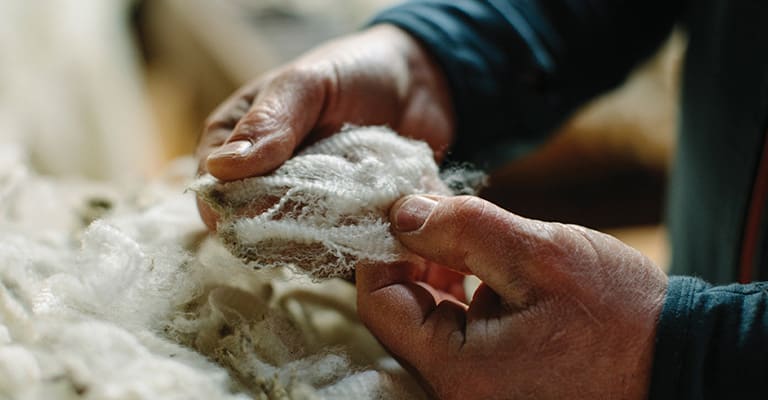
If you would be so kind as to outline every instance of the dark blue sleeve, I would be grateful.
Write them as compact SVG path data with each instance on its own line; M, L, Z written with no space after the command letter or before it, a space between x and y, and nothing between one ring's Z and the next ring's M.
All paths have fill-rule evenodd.
M672 277L658 327L650 394L650 398L667 399L759 399L768 399L768 282L714 287L696 278L684 277Z
M454 158L468 159L483 166L497 165L526 152L560 124L577 107L593 96L621 83L633 66L653 53L669 33L679 14L681 0L417 0L405 3L380 13L372 23L391 23L407 31L421 41L443 69L450 85L458 123L457 142L453 148Z

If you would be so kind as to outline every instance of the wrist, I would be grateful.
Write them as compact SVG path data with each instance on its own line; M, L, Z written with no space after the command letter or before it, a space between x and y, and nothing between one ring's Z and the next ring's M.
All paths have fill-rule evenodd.
M638 336L633 346L629 346L630 352L627 356L628 361L627 365L631 366L625 384L623 392L623 398L631 398L644 399L648 397L652 375L658 322L662 311L668 285L668 279L664 273L659 270L650 272L654 275L658 275L654 281L655 283L646 289L646 307L640 311L644 316L636 316L639 325L633 328L638 332Z

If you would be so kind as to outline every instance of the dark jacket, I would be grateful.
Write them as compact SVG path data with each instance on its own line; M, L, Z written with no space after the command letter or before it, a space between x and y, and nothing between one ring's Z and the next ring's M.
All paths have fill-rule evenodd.
M580 105L596 95L620 84L634 66L654 53L676 24L689 35L682 84L678 150L670 184L668 222L673 251L671 271L673 275L658 327L651 392L654 398L711 398L768 397L768 284L750 281L768 280L768 144L765 139L768 128L768 0L753 0L623 0L424 0L408 2L379 14L373 23L392 23L411 33L425 45L445 72L452 91L459 129L453 155L488 167L519 156L539 143ZM726 286L711 286L693 275L716 284L743 282Z

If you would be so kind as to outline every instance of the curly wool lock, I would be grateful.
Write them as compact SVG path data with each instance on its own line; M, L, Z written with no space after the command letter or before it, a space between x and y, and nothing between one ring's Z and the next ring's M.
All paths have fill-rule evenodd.
M312 278L351 277L355 266L361 263L400 261L411 257L391 234L387 213L392 204L403 195L422 193L445 194L451 193L441 180L431 149L423 142L401 137L385 127L358 127L346 129L305 149L269 175L223 183L208 175L200 178L190 187L221 216L217 231L231 252L252 267L257 269L284 266L307 272Z

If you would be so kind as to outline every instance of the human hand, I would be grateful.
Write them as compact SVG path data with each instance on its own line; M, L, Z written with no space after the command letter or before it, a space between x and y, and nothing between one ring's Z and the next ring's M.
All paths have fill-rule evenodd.
M426 141L440 159L452 141L454 124L449 92L441 71L412 37L394 26L380 25L327 44L245 86L228 99L209 117L196 152L200 172L209 172L220 180L231 181L267 173L288 160L301 145L337 132L346 123L358 125L386 125L403 135ZM215 230L216 216L203 202L198 201L201 216L211 230Z
M398 238L410 250L430 261L467 274L475 274L483 281L469 304L449 298L419 280L417 265L409 264L357 268L358 311L362 320L389 351L417 374L431 394L444 399L549 398L646 398L649 381L657 318L660 314L667 285L665 274L640 253L609 236L578 226L544 222L522 218L476 197L407 196L394 205L390 216Z

